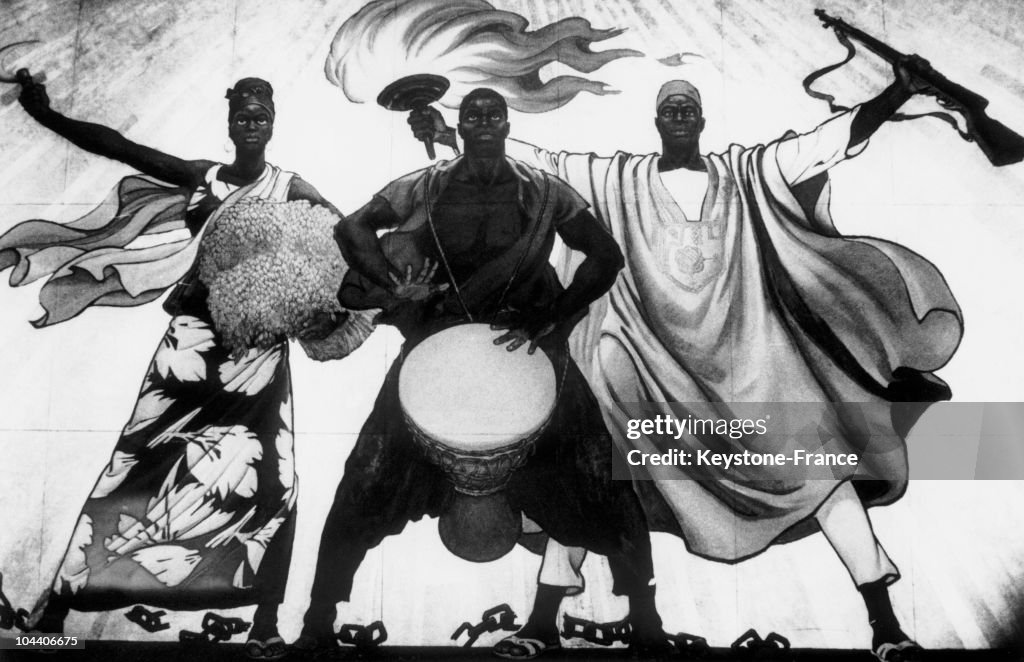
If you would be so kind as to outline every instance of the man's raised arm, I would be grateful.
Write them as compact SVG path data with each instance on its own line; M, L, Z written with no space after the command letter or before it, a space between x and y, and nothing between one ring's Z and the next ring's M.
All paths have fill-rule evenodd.
M894 66L895 81L874 98L828 120L810 132L783 139L778 145L776 156L780 170L788 183L792 186L806 181L822 173L847 158L855 156L865 148L868 140L909 98L928 87L911 75L905 63L901 62ZM920 61L922 68L928 65L917 56L909 56L908 61L912 59Z

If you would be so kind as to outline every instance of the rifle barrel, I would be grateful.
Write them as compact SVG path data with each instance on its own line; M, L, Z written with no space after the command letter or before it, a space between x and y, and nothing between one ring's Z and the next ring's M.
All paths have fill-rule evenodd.
M842 19L830 16L822 10L818 10L814 13L821 19L826 28L830 27L855 39L863 44L867 48L889 62L894 64L906 55L861 30L850 25Z
M910 73L918 77L931 88L933 94L961 113L965 118L970 139L976 143L993 165L1000 166L1024 161L1024 138L1008 127L989 117L985 111L988 101L985 97L950 80L930 67L909 61ZM855 39L877 55L895 65L906 58L904 54L840 19L829 15L819 8L814 12L826 28L834 29L837 35Z

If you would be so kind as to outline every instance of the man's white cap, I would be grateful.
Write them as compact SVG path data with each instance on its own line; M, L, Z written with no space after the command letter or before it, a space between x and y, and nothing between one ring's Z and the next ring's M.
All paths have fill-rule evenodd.
M664 84L658 93L656 105L656 110L660 108L664 101L671 96L683 96L693 101L697 106L702 108L702 102L698 89L688 81L680 80L673 80Z

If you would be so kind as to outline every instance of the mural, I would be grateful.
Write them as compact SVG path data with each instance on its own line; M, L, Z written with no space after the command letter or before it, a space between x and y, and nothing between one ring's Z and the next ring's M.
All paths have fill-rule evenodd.
M0 496L10 516L0 546L0 638L65 634L85 642L236 642L254 659L327 653L340 646L412 647L424 655L467 644L511 660L610 645L640 658L832 649L869 651L883 661L926 659L937 649L1011 651L1022 644L1024 545L1019 504L1024 460L1015 441L1024 384L1016 341L1024 325L1005 293L1021 277L1024 132L1016 3L778 2L673 3L641 0L602 3L459 0L183 3L45 1L7 3L1 25L0 264L12 287L1 288L5 424L0 431Z

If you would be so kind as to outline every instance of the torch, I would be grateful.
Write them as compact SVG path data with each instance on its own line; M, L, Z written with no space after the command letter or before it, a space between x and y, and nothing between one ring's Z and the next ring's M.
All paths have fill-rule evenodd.
M387 85L377 97L377 103L388 110L404 112L423 110L430 104L440 99L448 89L450 85L449 80L441 76L430 74L416 74L401 78ZM436 158L433 141L429 138L425 138L424 142L428 156L432 160Z

